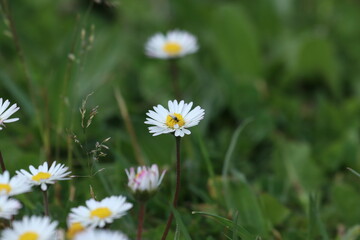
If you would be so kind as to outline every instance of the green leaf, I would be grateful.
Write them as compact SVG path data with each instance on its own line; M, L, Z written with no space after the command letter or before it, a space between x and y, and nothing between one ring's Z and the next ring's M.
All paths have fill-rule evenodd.
M214 47L212 48L218 56L220 62L231 71L237 74L241 74L247 76L258 76L261 70L260 61L259 45L257 43L254 29L248 17L239 4L225 4L217 8L212 18L211 24L214 41Z
M289 214L290 213L289 209L282 205L277 199L272 196L268 194L265 193L260 196L260 200L262 205L263 212L266 217L271 223L273 225L281 224Z
M255 238L255 236L253 235L244 228L241 226L237 224L234 224L234 221L232 221L223 217L219 216L218 215L205 212L194 211L191 213L196 214L198 214L203 216L212 218L224 226L229 229L234 229L235 227L239 237L244 240L254 240Z
M176 220L177 226L177 228L179 228L181 233L183 234L185 240L191 240L191 238L186 227L185 226L178 211L174 208L172 208L173 213Z

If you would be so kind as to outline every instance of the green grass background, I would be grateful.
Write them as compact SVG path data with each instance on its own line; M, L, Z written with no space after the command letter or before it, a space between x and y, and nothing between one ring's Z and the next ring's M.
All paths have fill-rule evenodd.
M98 200L113 194L125 194L133 201L126 187L127 181L124 169L138 164L134 153L132 144L114 95L114 89L121 91L129 112L146 164L155 163L168 170L160 191L149 203L145 225L144 239L160 239L168 215L175 184L175 140L169 135L151 137L144 122L145 114L151 107L174 98L166 61L148 58L144 54L144 43L152 34L173 29L187 30L197 36L200 47L199 52L179 60L181 88L185 102L192 101L206 110L205 119L192 129L192 135L182 138L182 162L183 166L182 187L177 218L179 234L177 239L257 239L327 239L356 240L360 234L360 179L349 171L347 167L360 171L359 147L360 79L360 2L352 0L246 0L242 1L208 0L148 0L115 0L99 4L79 0L45 1L8 1L29 75L25 74L7 22L1 21L0 54L0 97L16 102L22 109L14 115L21 118L19 122L8 124L6 129L1 131L0 148L10 171L54 160L72 165L73 174L79 176L71 181L58 184L50 190L52 216L64 225L69 208L83 204L90 196L90 184ZM137 205L130 213L110 227L120 230L135 238ZM88 114L94 106L99 106L99 112L85 133L80 125L81 119L79 111L83 99L93 91L86 104ZM26 207L21 214L42 214L41 194L30 193L20 197ZM95 162L85 153L109 136L107 155ZM73 132L83 144L83 150L72 139ZM192 211L208 212L216 217L192 213ZM175 225L171 234L168 239L174 239ZM93 176L89 175L104 168ZM69 58L71 53L75 60Z

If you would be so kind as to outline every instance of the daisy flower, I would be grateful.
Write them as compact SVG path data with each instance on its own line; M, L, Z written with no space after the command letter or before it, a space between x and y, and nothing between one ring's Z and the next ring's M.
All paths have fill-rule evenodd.
M3 195L11 196L20 194L31 191L31 185L23 178L19 176L15 176L10 179L10 175L8 171L6 171L2 174L0 174L0 196Z
M20 171L16 171L16 173L20 176L24 177L31 185L40 185L42 191L46 191L47 189L47 184L53 184L57 181L62 180L66 180L71 179L67 176L72 172L68 171L67 172L68 168L63 164L56 164L56 161L54 161L51 166L52 167L48 168L48 163L46 162L39 166L39 168L37 169L31 165L29 168L30 172L30 174L28 171L21 169Z
M49 217L43 217L35 216L29 217L25 216L21 221L14 221L12 229L5 229L2 234L1 240L52 240L56 239L55 235L56 231L55 231L58 223L56 221L52 222Z
M155 163L151 167L141 166L138 167L136 173L134 168L127 169L125 170L128 177L128 186L136 196L139 195L138 197L143 197L147 198L149 194L155 193L157 189L161 183L166 171L162 172L161 176L160 176L158 167Z
M68 239L73 239L76 234L77 236L77 234L82 232L86 230L85 226L83 225L79 222L75 222L71 223L69 221L68 225L68 229L66 235Z
M183 100L178 103L176 99L173 101L168 101L168 108L170 109L166 109L161 105L155 106L153 107L154 111L150 109L147 113L148 118L146 118L145 124L155 125L150 127L149 128L149 132L153 134L153 136L174 132L175 136L178 137L178 136L183 137L186 133L188 136L191 132L187 129L196 125L204 118L205 110L198 106L191 110L193 103L191 102L188 104L183 102Z
M0 218L11 219L11 217L17 214L19 209L22 207L19 201L14 199L9 199L8 196L0 196Z
M185 31L174 30L169 32L165 35L158 33L151 37L147 42L145 46L146 54L147 55L154 58L166 59L173 58L178 58L190 54L194 53L199 49L196 38L191 34Z
M9 123L14 122L19 120L19 118L14 118L8 119L10 116L20 109L15 102L9 109L7 109L10 104L9 100L6 100L4 103L2 98L0 98L0 130L2 130L5 125L4 123Z
M112 223L114 220L119 218L126 214L129 209L132 208L132 204L127 202L125 197L121 196L111 196L99 201L93 200L95 199L90 199L86 201L86 206L80 206L76 208L72 208L70 213L69 218L70 223L76 223L74 222L80 223L84 226L96 227L99 226L100 228L104 227L108 223Z
M92 229L83 232L75 236L74 240L128 240L128 237L122 233L117 231L103 230L96 230Z

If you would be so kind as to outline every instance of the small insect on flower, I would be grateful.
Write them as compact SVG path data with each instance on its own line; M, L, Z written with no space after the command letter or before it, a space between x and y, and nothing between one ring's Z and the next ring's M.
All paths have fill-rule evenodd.
M34 186L35 185L39 186L40 184L42 192L47 190L47 184L53 184L57 181L64 180L69 180L70 178L68 177L71 172L67 170L69 169L63 164L57 164L55 160L49 169L48 166L47 162L41 165L37 169L31 165L29 168L30 172L30 174L28 171L21 169L20 171L16 171L19 177L20 176L25 178L30 184Z
M122 233L117 231L104 230L100 230L90 229L88 230L83 232L75 236L74 240L128 240L128 237Z
M14 221L12 229L5 229L2 234L1 240L52 240L56 239L55 234L56 236L56 228L58 224L56 221L51 221L49 217L30 216L32 217L25 216L21 221Z
M136 173L134 168L127 169L125 170L128 177L128 186L132 191L138 200L146 200L154 194L160 185L164 176L166 171L163 171L161 175L159 173L158 165L154 164L151 167L141 166L138 167Z
M133 206L131 203L126 202L126 198L122 196L111 196L99 201L92 199L86 200L86 206L80 206L76 208L72 208L69 216L69 220L70 224L75 223L79 223L86 227L98 227L102 228L108 223L112 223L116 219L120 218L126 214L129 209Z
M22 206L18 200L14 199L9 199L8 196L0 196L0 218L9 219L10 219L15 215L19 212L18 211Z
M183 100L178 103L176 99L173 101L168 101L168 108L170 109L166 109L161 105L155 106L153 107L154 111L150 109L147 113L148 118L146 118L145 124L155 125L150 127L149 128L149 132L156 136L162 134L170 133L174 132L174 134L177 138L178 136L183 137L186 133L187 135L191 134L190 130L186 129L195 126L204 118L205 110L198 106L191 110L193 103L191 102L188 104L183 102Z
M5 128L5 123L9 123L14 122L19 120L19 118L13 118L9 119L9 117L20 109L15 102L9 109L7 109L10 104L9 100L6 100L4 103L2 98L0 98L0 130L2 130L4 126Z
M10 175L8 171L6 171L1 174L0 175L0 196L3 195L11 196L20 194L31 191L31 185L24 178L19 176L15 176L10 179Z
M182 57L189 54L195 53L198 49L197 39L191 34L185 31L175 30L170 31L165 35L158 33L151 37L147 42L145 46L146 54L147 55L154 58L166 59L173 58L177 58Z

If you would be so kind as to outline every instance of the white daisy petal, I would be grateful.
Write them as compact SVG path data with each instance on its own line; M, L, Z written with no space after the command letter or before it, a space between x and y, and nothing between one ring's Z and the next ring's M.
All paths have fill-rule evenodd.
M89 229L85 231L80 233L75 236L74 240L128 240L128 237L122 233L118 231L103 230Z
M41 217L35 216L29 217L25 216L21 221L14 221L12 228L5 229L2 233L1 240L11 240L28 239L51 240L56 239L56 232L57 222L51 222L50 217Z
M86 227L104 227L108 223L112 223L114 220L119 218L126 214L129 209L132 208L132 204L127 202L125 197L121 196L113 196L106 198L101 201L97 201L93 199L86 200L86 206L80 206L76 208L72 208L69 216L69 220L70 224L75 223L80 223Z
M10 199L6 196L0 196L0 218L9 219L13 218L11 217L17 214L19 209L22 207L19 201L15 199Z
M138 193L139 195L145 192L150 194L156 191L157 190L159 185L160 185L165 173L165 171L162 172L162 175L159 179L159 170L157 165L153 164L151 167L143 166L137 168L136 175L135 173L135 169L133 168L128 169L130 170L124 170L127 172L128 178L128 186L136 196ZM131 173L133 174L128 174Z
M8 171L6 171L2 174L0 174L0 196L6 195L7 196L12 196L20 194L31 191L31 186L24 177L15 176L10 179L10 175Z
M68 171L68 167L65 167L65 165L57 163L56 162L55 160L49 169L48 166L47 162L44 163L38 167L38 169L32 166L29 167L30 173L23 169L19 170L21 171L16 171L17 175L22 178L24 178L27 182L29 184L32 186L40 186L42 191L46 191L47 189L47 184L53 184L57 181L65 180L69 180L70 171Z
M177 58L190 54L195 53L198 49L197 39L189 33L185 31L174 30L169 32L165 35L158 33L151 37L147 42L145 46L145 50L146 54L150 57L162 59Z
M17 107L17 104L13 104L9 109L8 107L10 104L9 100L6 100L4 103L2 98L0 98L0 126L5 126L5 123L9 123L14 122L19 120L19 118L16 118L8 119L10 116L20 109L21 108ZM0 127L0 131L1 130L4 128Z
M149 132L155 136L159 135L174 132L175 137L182 137L191 133L187 128L195 126L203 119L205 112L199 105L192 110L193 103L191 102L187 104L182 100L179 102L176 100L173 101L168 101L168 110L163 107L164 106L159 105L153 108L156 111L150 110L145 114L149 117L146 119L145 124L153 125L149 127Z

